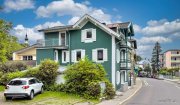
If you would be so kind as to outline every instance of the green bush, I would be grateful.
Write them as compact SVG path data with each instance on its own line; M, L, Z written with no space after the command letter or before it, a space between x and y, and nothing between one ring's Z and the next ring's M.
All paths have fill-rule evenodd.
M48 91L53 91L62 92L66 92L66 88L65 84L53 84L45 89Z
M58 71L59 64L56 62L49 59L45 59L47 60L42 61L39 67L39 69L38 78L44 83L45 87L46 88L47 88L51 85L55 83L56 78L58 74L57 69Z
M5 73L12 72L21 71L27 69L27 66L24 62L20 61L10 61L2 64L1 62L0 66L0 70L3 70L1 71Z
M6 85L4 84L6 84L11 80L15 78L20 78L25 76L25 72L22 72L18 71L16 72L8 73L3 75L0 79L0 84Z
M3 72L0 71L0 79L3 75Z
M114 98L115 94L115 89L114 89L112 84L108 81L105 82L106 86L104 94L104 96L106 99L110 99Z
M82 60L81 59L78 63L72 64L74 65L69 66L65 72L65 87L66 92L68 92L82 95L83 96L86 98L96 98L96 99L100 97L99 88L99 82L104 81L106 80L107 82L106 75L106 73L102 65L98 64L96 64L92 62L86 58ZM92 88L93 87L95 88Z
M37 67L33 68L31 68L26 71L25 73L25 77L35 77L39 79L39 68Z
M99 84L100 83L94 82L90 82L92 83L88 84L87 89L84 94L84 97L87 99L98 99L100 97L101 93L101 88Z

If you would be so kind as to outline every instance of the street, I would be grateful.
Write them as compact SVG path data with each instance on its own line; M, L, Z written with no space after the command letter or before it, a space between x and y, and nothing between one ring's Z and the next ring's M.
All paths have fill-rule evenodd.
M149 78L142 78L143 85L139 92L128 101L122 105L180 105L180 86L177 85L177 84L164 80L160 80Z

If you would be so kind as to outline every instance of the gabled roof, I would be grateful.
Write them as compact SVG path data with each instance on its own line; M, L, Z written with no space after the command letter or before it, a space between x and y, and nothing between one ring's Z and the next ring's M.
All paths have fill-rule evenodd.
M57 26L49 28L39 30L37 30L41 32L42 31L57 30L66 29L71 30L73 27L73 25L68 25L64 26Z
M12 52L15 53L20 53L30 49L33 48L37 47L37 44L34 44L28 47L23 48L19 50Z
M119 23L107 24L106 26L110 28L118 27L124 29L125 28L129 28L131 24L131 22L125 22L123 23Z
M76 22L73 26L73 28L79 28L83 27L86 23L88 21L92 22L94 24L106 32L111 35L113 35L118 38L124 37L123 36L123 34L121 33L119 34L115 32L109 28L105 25L99 22L99 21L87 14L86 14Z
M119 39L120 39L124 36L123 35L120 31L120 34L117 33L112 30L104 24L100 23L99 21L87 14L86 14L78 20L74 25L63 26L59 26L43 29L39 30L41 33L41 31L48 32L46 31L50 32L48 31L52 32L50 31L65 30L74 30L82 28L85 24L89 21L96 25L98 27L106 32L111 35L113 35Z

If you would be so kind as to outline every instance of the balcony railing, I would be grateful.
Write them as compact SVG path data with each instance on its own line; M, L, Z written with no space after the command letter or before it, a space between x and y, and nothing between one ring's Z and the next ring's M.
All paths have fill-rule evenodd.
M171 56L176 57L174 56L179 56L180 58L180 54L171 54Z
M37 44L40 46L45 47L52 47L65 46L65 41L57 39L50 39L46 40L40 39L42 40L37 40Z
M120 62L120 68L129 69L131 69L131 63L130 59L121 59Z

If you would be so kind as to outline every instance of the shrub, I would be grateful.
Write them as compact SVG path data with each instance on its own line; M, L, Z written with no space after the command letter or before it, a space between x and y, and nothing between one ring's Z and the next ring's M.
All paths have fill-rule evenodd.
M58 66L58 62L57 64L56 62L49 59L45 59L47 60L42 61L39 67L39 69L38 78L45 84L45 88L46 88L55 83L56 78L58 74L57 72L59 64Z
M35 77L39 79L39 68L37 66L36 68L32 68L28 69L25 73L25 77Z
M98 64L96 64L92 62L86 58L82 60L81 59L78 63L72 64L74 65L69 66L65 72L65 78L66 92L75 93L75 94L79 94L87 98L98 98L100 97L99 90L99 85L96 85L101 81L107 80L106 79L106 73L102 65ZM96 94L94 93L97 92Z
M11 72L15 72L21 70L19 71L27 69L27 66L24 62L20 61L11 61L9 62L5 62L7 63L0 64L0 68L2 71L2 72L6 73Z
M101 93L101 88L99 84L100 83L95 82L91 82L87 87L87 89L84 94L84 97L88 99L98 99L100 97Z
M3 75L0 79L0 84L6 85L4 84L6 84L11 80L15 78L20 78L25 76L25 72L22 72L18 71L16 72L8 73Z
M0 79L3 75L3 72L0 71Z
M114 89L112 84L108 81L105 82L106 86L104 93L104 97L107 99L111 99L114 98L115 94L115 89Z

